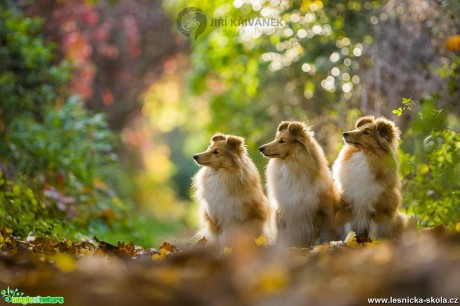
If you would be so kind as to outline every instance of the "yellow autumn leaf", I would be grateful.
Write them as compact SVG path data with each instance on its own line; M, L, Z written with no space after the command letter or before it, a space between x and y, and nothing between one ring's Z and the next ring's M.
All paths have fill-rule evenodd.
M226 255L230 255L232 253L233 249L229 247L225 247L223 251L223 254Z
M370 241L365 243L366 246L372 246L381 244L381 241L380 241L373 237L370 237Z
M93 181L93 185L97 188L102 189L104 190L108 188L105 182L104 182L99 178L95 178Z
M160 261L164 259L165 257L166 259L167 251L166 249L160 249L160 253L156 254L153 254L152 256L152 260L155 261Z
M455 35L447 38L445 42L447 49L451 51L460 51L460 35Z
M157 276L159 281L163 284L165 284L169 286L175 286L179 284L180 280L181 271L179 268L175 267L159 267L156 271Z
M318 244L320 245L316 245L311 251L311 253L317 253L330 251L328 250L330 249L328 244Z
M258 246L264 246L264 247L268 246L268 241L265 235L261 234L263 235L261 235L256 239L255 240L255 244Z
M266 294L276 294L282 291L288 284L289 280L289 276L287 272L282 269L278 267L268 267L262 272L259 278L258 285L258 289L262 292Z
M57 268L63 272L65 273L69 273L75 270L76 266L76 264L75 260L71 255L64 253L57 253L57 254L53 256L53 259Z
M456 224L456 232L460 232L460 222Z
M428 165L424 164L422 164L419 169L419 173L420 175L424 175L428 173L429 172L429 168Z
M92 250L87 249L85 248L81 248L79 252L81 255L88 256L94 255L96 253L96 249Z
M346 237L344 241L347 246L352 247L358 247L359 245L356 239L356 233L354 231L350 231Z

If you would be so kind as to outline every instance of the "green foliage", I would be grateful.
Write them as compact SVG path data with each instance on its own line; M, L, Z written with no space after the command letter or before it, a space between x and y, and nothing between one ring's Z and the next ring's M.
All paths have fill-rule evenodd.
M446 127L446 112L441 109L436 109L434 105L435 99L429 98L421 101L420 110L410 129L405 134L401 152L401 171L403 179L403 194L404 202L410 212L417 216L419 226L431 226L444 224L453 229L460 218L460 173L460 135L452 129Z
M451 62L446 63L437 71L440 77L444 79L445 80L447 84L447 88L448 92L450 95L454 95L455 93L460 91L460 56L454 56L454 57Z
M10 123L8 142L3 146L2 159L3 164L14 173L13 178L4 182L7 192L3 194L2 205L5 205L5 214L1 223L10 228L19 236L32 232L36 235L51 235L55 237L74 237L79 233L86 233L91 222L98 219L108 227L113 221L123 217L127 207L104 182L117 173L115 162L116 156L113 152L112 143L114 137L108 128L104 116L99 114L93 115L84 110L82 102L75 98L71 99L59 109L51 105L46 106L42 124L29 114L18 116Z
M180 10L188 6L199 6L208 16L208 30L192 43L191 62L192 69L188 76L188 82L192 94L203 97L209 101L211 119L208 126L209 135L217 131L245 135L249 148L256 148L273 136L277 123L282 120L303 120L316 127L318 141L329 145L329 139L337 134L337 121L344 120L342 114L354 108L358 103L350 103L354 90L360 82L357 72L360 67L360 58L364 51L372 42L370 17L375 14L382 1L298 1L282 3L266 1L260 4L241 1L233 3L223 0L207 2L177 0L165 2L164 6L171 12L171 16L175 18ZM230 25L232 19L275 18L282 19L282 25L269 30L250 27L245 29ZM227 20L227 26L219 28L211 26L212 19L221 17ZM253 154L253 158L261 170L266 162L260 154ZM331 151L335 150L336 144L330 142ZM267 17L264 12L272 12ZM330 152L332 157L336 152Z
M83 102L73 97L59 109L49 104L45 109L41 123L29 115L18 116L9 126L9 148L5 148L3 154L18 170L30 177L37 177L43 174L45 180L53 184L60 183L55 180L61 180L69 187L75 186L76 183L80 184L93 185L93 181L97 177L104 179L108 176L104 171L105 167L112 165L117 157L113 153L112 143L114 137L108 128L105 118L102 114L90 115L83 107Z
M65 213L55 208L45 206L43 189L46 181L41 177L47 174L47 168L42 162L35 159L50 143L42 140L43 136L34 133L49 130L50 126L40 126L44 116L58 97L57 93L62 85L68 80L69 70L63 65L53 65L53 47L45 43L41 33L42 23L41 19L25 17L13 4L1 2L0 7L0 42L0 94L1 98L0 111L0 164L8 177L0 170L1 185L0 200L1 212L0 225L10 227L16 235L24 236L31 232L41 235L63 235L63 229L66 222ZM59 138L54 138L54 142L58 143ZM48 162L53 159L49 155Z
M159 239L167 233L175 232L180 229L180 225L176 224L164 223L155 219L151 216L143 215L132 210L126 211L116 219L114 215L106 214L98 215L97 211L108 212L109 210L94 209L92 216L86 220L78 216L70 221L65 211L58 209L54 202L47 201L46 196L39 192L33 190L27 186L27 180L20 176L12 180L6 179L0 170L0 229L10 229L15 236L25 237L30 234L37 237L50 237L56 239L80 239L84 235L91 237L96 236L100 239L116 244L120 241L134 241L138 245L148 247L162 243ZM98 200L105 200L101 196ZM110 205L112 210L114 205Z
M0 107L0 126L8 126L16 116L26 113L34 115L37 119L41 119L41 114L43 114L48 103L54 102L58 95L59 88L66 83L71 73L65 64L59 65L53 64L53 54L54 46L45 43L42 32L42 19L26 17L13 5L0 4L0 50L0 96L2 100ZM5 137L5 132L3 127L0 136Z
M23 178L19 178L15 180L9 180L4 177L0 170L0 226L12 229L14 234L23 237L27 236L31 232L38 236L45 236L50 235L56 237L61 237L72 232L72 225L66 225L61 221L65 214L55 209L49 209L45 205L40 196L30 188Z
M108 127L105 117L100 114L91 114L84 109L83 102L76 97L66 98L67 94L62 89L69 78L70 70L63 64L55 64L53 56L55 46L45 43L43 36L42 21L37 18L31 18L23 15L14 2L0 3L0 42L0 95L2 99L0 106L0 160L1 176L0 208L1 212L0 227L5 226L12 229L15 235L24 236L31 232L36 236L47 235L58 238L73 237L91 232L90 224L98 220L108 228L114 222L125 217L127 207L106 184L119 174L113 149L114 137Z
M414 105L418 102L408 98L403 98L402 101L403 106L396 109L391 112L399 117L402 115L405 110L411 110L413 105Z
M89 228L90 236L96 235L100 239L115 244L119 241L134 241L138 245L145 247L149 247L161 244L163 241L158 239L165 239L165 235L177 232L181 229L181 225L177 223L162 222L161 220L156 219L152 216L144 215L139 212L131 212L125 218L117 220L109 227L102 220L92 220Z

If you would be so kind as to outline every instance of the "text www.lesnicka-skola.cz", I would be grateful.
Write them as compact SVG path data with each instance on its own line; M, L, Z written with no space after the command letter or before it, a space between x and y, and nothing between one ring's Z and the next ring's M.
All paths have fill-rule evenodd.
M432 297L426 298L411 297L399 298L390 297L388 298L368 298L368 303L371 304L459 304L459 298Z

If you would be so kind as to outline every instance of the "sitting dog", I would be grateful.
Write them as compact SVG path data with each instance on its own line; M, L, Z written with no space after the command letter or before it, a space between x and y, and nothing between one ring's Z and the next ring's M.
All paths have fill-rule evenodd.
M332 181L331 174L323 150L314 138L314 134L303 122L291 121L286 121L279 124L274 141L259 148L263 155L270 159L266 170L267 186L270 200L276 212L277 243L284 246L293 246L297 247L308 246L318 242L328 241L335 238L334 212L339 200L339 195Z
M394 123L382 117L376 118L372 116L366 116L357 120L354 130L343 133L345 144L338 157L333 167L333 175L335 183L341 194L341 204L337 214L337 223L342 224L349 224L345 231L353 230L358 235L367 235L377 238L395 238L400 234L407 220L406 216L399 212L401 201L401 191L399 174L398 143L400 132Z
M193 179L196 199L200 203L201 219L201 228L200 232L210 243L214 243L221 247L232 245L236 239L243 238L239 235L245 235L245 239L255 239L263 234L267 235L270 211L267 199L264 194L259 173L255 165L248 155L245 147L243 138L231 135L216 134L212 137L210 145L206 151L193 156L194 160L202 167Z

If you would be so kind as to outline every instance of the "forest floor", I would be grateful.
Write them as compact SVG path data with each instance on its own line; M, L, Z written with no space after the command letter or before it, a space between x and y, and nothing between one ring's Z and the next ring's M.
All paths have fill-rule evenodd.
M310 248L295 248L281 249L265 246L263 241L238 243L231 249L227 248L218 252L198 244L193 246L177 247L165 242L160 248L145 249L135 246L132 242L113 245L94 238L76 242L59 241L30 237L25 241L14 238L6 228L0 232L0 276L1 304L7 302L35 303L34 297L63 297L65 305L303 305L369 305L368 298L418 298L417 302L440 304L460 298L460 233L452 233L441 227L422 231L406 233L399 242L381 241L361 243L353 237L343 242L334 242Z

